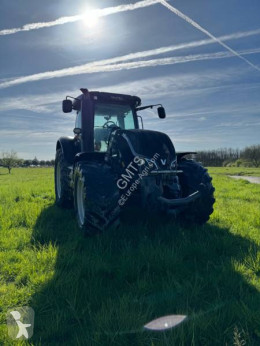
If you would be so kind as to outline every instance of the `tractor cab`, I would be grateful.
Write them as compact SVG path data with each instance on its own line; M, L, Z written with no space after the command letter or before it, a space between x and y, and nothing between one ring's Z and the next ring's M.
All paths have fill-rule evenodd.
M94 91L90 92L86 89L81 89L82 94L72 101L68 99L71 96L67 96L66 100L63 101L63 111L66 113L76 110L77 114L75 123L74 134L82 141L81 150L83 152L105 152L107 151L109 139L112 132L117 129L128 130L139 129L139 124L138 119L139 117L143 128L142 118L137 115L137 111L153 107L153 105L143 107L139 107L141 104L141 98L134 96ZM158 110L159 117L165 117L165 114L163 107L159 107ZM162 112L164 116L161 116Z
M125 130L138 128L138 123L136 123L135 118L134 110L131 106L127 104L105 103L94 103L94 151L99 152L106 152L107 148L108 142L109 137L112 131L119 128ZM80 133L82 128L82 112L80 108L77 113L75 124L75 128L74 132Z
M128 130L137 128L138 124L135 122L134 113L134 109L130 105L124 104L102 103L96 103L94 113L94 151L106 152L109 139L111 132L116 129L121 129Z

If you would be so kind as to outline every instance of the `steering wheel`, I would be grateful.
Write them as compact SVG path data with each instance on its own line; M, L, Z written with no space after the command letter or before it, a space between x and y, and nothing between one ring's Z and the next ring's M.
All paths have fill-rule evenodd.
M110 120L108 120L105 124L104 122L103 128L107 128L118 127L114 121Z
M108 120L103 126L103 128L109 130L109 134L108 135L107 140L105 140L105 143L108 145L111 135L114 130L120 129L120 128L114 121Z

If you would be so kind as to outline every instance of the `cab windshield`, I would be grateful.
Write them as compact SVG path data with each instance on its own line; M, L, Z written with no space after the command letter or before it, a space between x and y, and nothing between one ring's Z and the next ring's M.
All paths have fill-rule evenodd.
M113 128L118 127L122 129L134 129L135 127L134 116L133 111L130 105L100 103L95 105L94 131L94 147L95 151L99 151L103 152L107 150L107 145L108 137L110 133Z

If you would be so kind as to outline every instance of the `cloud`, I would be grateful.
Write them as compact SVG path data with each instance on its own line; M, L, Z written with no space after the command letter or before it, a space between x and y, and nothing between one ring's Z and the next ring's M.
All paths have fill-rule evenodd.
M220 71L216 70L211 71L207 69L198 73L175 74L171 76L139 79L135 81L119 83L105 86L97 84L92 86L92 90L98 90L102 91L119 93L134 95L138 95L147 102L152 102L155 100L162 99L169 96L180 99L182 97L211 94L227 89L234 92L251 89L258 88L260 83L240 83L240 79L244 77L245 70L238 70L234 68L226 69ZM4 97L0 99L0 111L6 112L12 110L26 110L38 113L57 113L61 111L61 101L67 95L77 96L80 92L78 89L70 89L46 94L34 94L22 95L18 97Z
M218 128L218 127L223 128L239 128L252 127L254 128L260 126L260 121L256 122L257 121L253 121L241 120L242 121L234 122L235 121L231 122L227 121L228 122L223 122L215 126Z
M18 78L0 83L0 89L2 89L21 84L31 82L42 80L62 77L67 76L98 73L103 72L110 72L134 69L151 67L169 65L199 61L216 59L231 58L233 57L233 53L227 52L216 52L218 53L199 54L156 59L133 61L124 63L113 63L116 61L120 61L129 60L129 56L132 56L132 54L115 58L98 61L63 69L35 74ZM256 49L246 50L239 52L240 56L260 53L260 48L254 48ZM140 52L138 56L141 57L146 56L147 52Z
M19 109L20 110L25 110L32 111L38 113L51 113L54 111L53 107L58 100L62 100L66 94L70 94L65 91L61 93L53 93L42 95L28 95L21 97L2 98L0 104L0 111L6 111Z
M9 35L14 34L19 32L35 30L64 24L79 21L84 19L84 15L76 15L72 16L68 16L59 18L53 21L46 22L42 22L26 24L22 27L18 28L4 29L0 31L0 35ZM160 0L144 0L135 3L126 5L122 5L101 9L97 9L90 11L96 16L102 17L121 12L130 11L150 6L158 3Z
M161 4L167 8L172 12L200 31L205 34L226 49L232 54L236 56L245 62L250 66L256 70L260 72L260 67L257 66L251 62L241 54L233 49L223 42L223 41L212 34L207 30L201 26L196 22L186 15L171 5L165 0L160 0Z

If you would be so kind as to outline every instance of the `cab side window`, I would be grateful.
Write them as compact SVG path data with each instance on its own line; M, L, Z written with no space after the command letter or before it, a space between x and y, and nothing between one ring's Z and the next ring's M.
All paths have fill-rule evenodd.
M75 128L81 128L81 111L78 111L77 114L75 124Z

